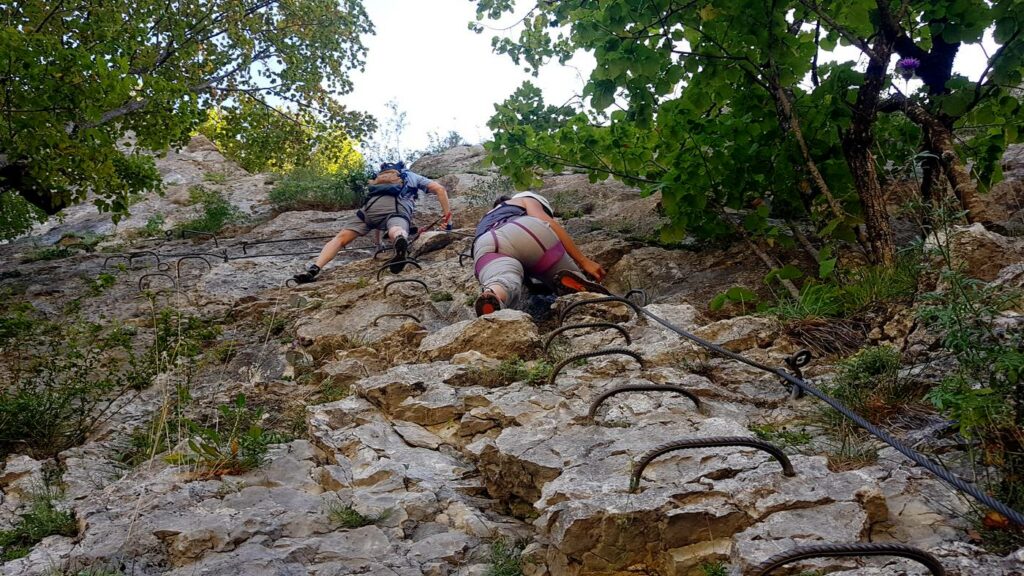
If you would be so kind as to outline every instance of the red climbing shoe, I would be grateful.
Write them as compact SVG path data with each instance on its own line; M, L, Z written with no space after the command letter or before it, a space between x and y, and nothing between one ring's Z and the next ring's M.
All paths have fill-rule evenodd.
M581 292L590 292L602 294L611 294L606 288L595 282L588 280L583 274L568 270L564 270L559 272L555 275L556 291L559 295Z
M495 312L501 309L502 307L500 299L490 290L485 290L476 300L474 306L475 312L478 317Z

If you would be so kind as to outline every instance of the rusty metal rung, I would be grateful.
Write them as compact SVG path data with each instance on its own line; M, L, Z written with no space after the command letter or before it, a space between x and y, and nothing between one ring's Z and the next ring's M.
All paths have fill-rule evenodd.
M691 438L668 443L655 448L641 458L640 462L635 466L630 479L630 492L636 492L639 487L642 474L646 467L657 457L676 450L713 447L742 446L754 448L769 453L782 465L784 475L788 477L794 476L796 473L789 459L782 450L773 445L755 438L747 437L711 437L709 438Z

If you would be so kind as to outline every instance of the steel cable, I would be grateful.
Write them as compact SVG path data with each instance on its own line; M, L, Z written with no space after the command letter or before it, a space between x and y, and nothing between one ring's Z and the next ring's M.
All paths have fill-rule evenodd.
M962 493L967 494L1021 526L1024 526L1024 515L978 489L920 453L905 445L831 397L825 394L804 380L796 377L781 369L770 367L723 348L688 332L645 309L638 308L639 312L679 335L723 356L778 376L794 387L819 399L862 428L878 438Z

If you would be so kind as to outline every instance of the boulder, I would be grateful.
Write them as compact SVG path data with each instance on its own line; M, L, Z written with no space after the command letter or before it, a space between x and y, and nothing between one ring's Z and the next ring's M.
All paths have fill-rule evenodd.
M455 323L428 335L421 342L419 348L420 355L428 361L447 360L459 353L472 350L499 359L532 357L536 352L539 339L537 328L528 314L515 310L507 309L475 319Z

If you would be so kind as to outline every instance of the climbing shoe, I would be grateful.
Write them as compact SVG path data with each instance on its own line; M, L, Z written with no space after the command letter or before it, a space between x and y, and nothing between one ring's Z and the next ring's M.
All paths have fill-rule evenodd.
M489 290L482 292L476 300L474 304L475 313L478 317L498 311L502 308L501 302L495 294Z
M298 284L312 283L321 270L321 268L315 264L308 264L306 272L305 272L294 275L293 280Z
M400 273L406 265L405 261L407 258L409 242L406 236L399 236L394 243L395 255L389 268L389 271L394 274Z
M569 270L564 270L557 273L554 278L556 286L556 291L561 295L580 292L590 292L602 294L611 294L606 288L595 282L588 280L583 274Z

